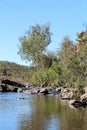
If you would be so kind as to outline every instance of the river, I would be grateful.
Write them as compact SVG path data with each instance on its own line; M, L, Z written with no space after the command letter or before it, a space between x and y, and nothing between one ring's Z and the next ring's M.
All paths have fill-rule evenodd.
M87 130L87 109L85 108L81 108L75 109L68 106L67 101L59 100L60 99L56 96L44 96L30 95L19 93L0 93L0 130Z

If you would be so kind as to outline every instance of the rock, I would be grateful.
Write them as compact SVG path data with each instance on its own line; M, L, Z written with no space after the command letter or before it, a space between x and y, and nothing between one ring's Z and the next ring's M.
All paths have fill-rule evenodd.
M13 92L18 92L18 88L16 86L13 90Z
M84 90L87 95L87 87L84 87Z
M40 88L39 94L40 93L42 93L44 95L48 94L48 89L44 88Z
M74 100L71 104L72 105L75 107L79 107L83 106L81 101Z
M57 93L56 89L50 89L49 91L48 89L48 94L54 95L58 94Z
M87 98L87 94L86 93L82 95L81 94L80 101L86 100Z
M2 91L3 92L17 92L18 88L18 87L8 85L4 84L1 85Z
M19 92L20 90L20 88L26 88L27 89L25 86L25 85L18 83L9 79L3 78L1 79L0 80L0 92ZM18 90L18 88L19 88L19 89Z
M69 105L71 105L77 100L73 99L71 100L69 100Z
M73 92L65 92L67 93L62 93L61 96L62 99L69 99L67 100L73 99Z
M18 87L13 86L9 85L7 85L7 91L10 92L17 92L18 88Z
M0 92L2 92L2 88L0 84Z
M61 87L57 87L56 90L57 95L58 94L61 93L62 88Z
M66 88L62 89L61 88L61 92L60 95L61 99L69 99L67 100L73 99L73 92Z
M2 92L8 92L7 87L7 85L1 85L2 89Z
M19 87L17 91L18 92L23 92L23 89Z
M36 87L31 89L31 94L38 94L40 91L40 89Z
M23 90L23 93L26 94L32 94L30 90Z
M30 94L38 94L40 90L38 87L31 87L27 89L22 89L23 93ZM19 89L19 91L20 91L20 90Z
M87 100L81 100L83 101L77 100L70 100L69 103L69 105L71 105L75 107L86 107L87 105Z
M19 87L25 87L25 85L21 84L11 80L7 79L2 79L1 82L3 84L14 86Z

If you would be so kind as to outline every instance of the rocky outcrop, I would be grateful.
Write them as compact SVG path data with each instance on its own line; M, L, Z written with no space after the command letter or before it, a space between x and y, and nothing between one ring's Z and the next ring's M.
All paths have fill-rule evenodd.
M82 100L84 101L78 100L70 100L69 103L69 105L73 105L75 107L86 107L87 105L87 100Z
M20 91L27 94L33 94L42 95L46 95L50 94L55 95L56 93L56 89L52 89L51 87L43 87L45 88L41 87L30 86L28 89L21 89L23 90L19 89L21 90L17 89Z
M71 89L70 88L66 88L60 87L61 88L56 88L57 94L59 94L60 98L63 99L67 99L68 100L73 99L73 93Z
M48 89L46 88L40 88L39 94L47 95L48 93Z
M22 89L22 92L26 94L38 94L39 90L40 91L38 87L31 86L28 88Z
M48 89L46 88L33 87L31 87L27 89L24 89L22 92L26 94L34 94L43 95L47 95L48 93Z
M18 88L25 87L24 85L11 80L7 79L0 79L0 92L17 92L18 90Z
M87 100L87 94L86 93L80 96L80 101L82 101Z
M51 87L47 87L41 86L43 87L38 87L31 85L32 86L27 86L25 85L12 80L6 79L0 79L0 92L21 92L25 94L30 94L45 95L49 95L49 94L53 95L57 95L62 99L63 99L62 101L67 99L68 101L69 99L69 105L71 105L75 107L86 107L87 105L87 87L85 87L82 93L80 93L81 96L80 97L76 99L74 96L75 93L78 93L79 90L74 88L58 87L56 88Z
M19 87L25 87L25 85L18 83L18 82L7 79L2 79L1 82L3 84L14 86Z
M83 90L84 94L83 92L80 97L74 99L69 101L69 105L71 105L75 107L87 107L87 88L86 86Z
M1 90L0 88L1 91L0 92L17 92L18 88L19 87L14 86L10 86L5 84L3 84L0 86Z

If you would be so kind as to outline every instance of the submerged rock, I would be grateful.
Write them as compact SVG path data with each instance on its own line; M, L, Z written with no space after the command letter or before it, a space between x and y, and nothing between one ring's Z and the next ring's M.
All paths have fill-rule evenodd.
M85 101L72 100L70 100L69 103L69 105L73 105L75 107L86 107L87 105L87 101L83 100Z

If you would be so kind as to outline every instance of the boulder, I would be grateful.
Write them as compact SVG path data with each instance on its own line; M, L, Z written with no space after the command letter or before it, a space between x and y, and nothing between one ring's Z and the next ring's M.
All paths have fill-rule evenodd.
M1 86L2 88L2 92L8 92L7 85L2 84Z
M75 107L87 107L87 99L85 98L83 98L81 99L70 100L69 102L69 105L71 105Z
M20 88L25 88L28 89L25 87L26 86L15 81L13 81L9 79L2 78L1 80L0 78L0 91L3 92L20 92L21 91Z
M17 92L18 87L8 85L4 84L1 85L2 91L3 92Z
M81 107L82 106L82 102L75 100L70 100L69 103L69 105L71 105L75 107Z
M84 87L84 90L87 95L87 87Z
M23 93L26 94L32 94L30 90L23 90Z
M10 92L17 92L18 88L18 87L13 86L9 85L7 85L7 91Z
M61 87L57 87L56 90L57 95L58 94L61 93L62 88Z
M61 99L69 99L67 100L73 99L73 92L71 91L67 88L63 88L62 90L61 88L61 92L60 95Z
M80 101L86 100L87 98L87 94L86 93L82 95L81 94Z
M2 88L0 84L0 92L2 92Z
M22 86L20 89L20 86L17 90L17 92L23 92Z
M69 99L67 100L73 99L73 92L64 92L66 93L61 93L61 98L64 99Z
M46 88L40 88L39 94L43 94L44 95L48 94L48 89Z
M2 79L1 82L3 84L14 86L19 87L25 87L25 85L18 83L18 82L7 79Z
M35 87L30 90L31 92L31 94L38 94L40 91L40 89L36 87Z

